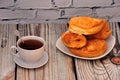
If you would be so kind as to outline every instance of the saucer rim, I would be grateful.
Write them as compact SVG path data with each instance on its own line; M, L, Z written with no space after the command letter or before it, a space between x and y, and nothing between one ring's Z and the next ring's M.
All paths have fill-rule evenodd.
M13 56L14 58L13 59L15 63L17 64L18 66L23 67L23 68L34 69L34 68L38 68L41 67L44 65L48 62L48 53L45 51L44 54L42 57L39 61L37 61L36 63L28 63L23 60L22 60L22 58L19 57L19 58L15 58L19 56ZM41 64L40 63L43 60L43 57L45 57L45 60ZM37 64L37 65L33 66L34 64ZM30 66L26 66L26 65L30 65ZM37 64L38 62L39 64ZM23 64L25 64L24 66ZM18 60L20 60L18 61ZM24 62L24 63L23 62ZM23 64L22 63L23 63Z

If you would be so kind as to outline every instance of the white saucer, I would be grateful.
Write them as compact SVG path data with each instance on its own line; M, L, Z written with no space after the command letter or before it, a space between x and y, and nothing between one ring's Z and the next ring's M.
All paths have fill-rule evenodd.
M24 60L17 56L13 56L15 57L13 59L16 64L24 68L30 68L28 69L32 68L30 69L35 68L37 68L42 66L46 64L48 60L48 56L47 51L46 53L45 51L43 56L38 62L34 63L28 63L24 61Z

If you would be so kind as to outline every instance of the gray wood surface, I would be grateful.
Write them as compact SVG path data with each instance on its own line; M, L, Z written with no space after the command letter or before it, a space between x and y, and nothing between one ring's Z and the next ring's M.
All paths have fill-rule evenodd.
M0 48L1 46L0 51L0 80L9 80L7 79L12 80L14 80L15 74L14 76L15 70L15 64L12 59L12 56L10 48L11 50L11 46L12 46L16 44L16 36L14 36L12 31L16 30L16 25L2 24L0 24Z
M1 24L0 27L0 46L1 44L0 53L0 80L120 80L120 65L116 65L112 63L111 64L110 58L115 54L114 51L111 51L108 55L101 59L97 60L84 60L71 57L65 54L56 48L56 42L57 40L61 35L64 32L68 29L67 24L51 24L53 23L49 24L8 24ZM30 35L34 35L43 37L46 41L46 44L45 51L49 53L48 54L49 60L47 64L39 68L33 69L26 69L19 66L15 64L12 58L11 52L9 51L12 45L15 45L18 38L13 33L15 29L17 29L19 30L21 35L24 36ZM120 46L118 45L120 42L120 28L118 24L119 23L110 23L111 28L113 32L112 35L114 35L116 38L116 46L114 47L117 51L117 53L120 49Z

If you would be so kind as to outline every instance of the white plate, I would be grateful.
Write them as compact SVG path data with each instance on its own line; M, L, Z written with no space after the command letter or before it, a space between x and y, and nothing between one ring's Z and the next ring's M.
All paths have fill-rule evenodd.
M37 68L42 66L46 64L48 60L48 55L46 51L43 56L38 62L32 63L28 63L24 61L24 60L17 56L13 56L15 57L13 59L16 64L24 68L32 68L30 69L35 68Z
M89 58L77 56L71 53L68 49L63 43L61 40L61 37L57 40L56 45L56 47L64 53L70 56L82 59L86 59L90 60L99 59L105 56L113 49L115 42L115 40L114 36L110 36L106 41L108 45L108 47L106 51L103 55L97 57Z

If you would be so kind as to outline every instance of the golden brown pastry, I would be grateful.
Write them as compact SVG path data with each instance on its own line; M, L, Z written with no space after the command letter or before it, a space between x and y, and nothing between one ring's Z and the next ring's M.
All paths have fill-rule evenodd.
M104 54L105 50L106 52L107 46L107 42L106 44L105 40L96 39L92 39L87 41L87 45L83 47L78 49L74 48L69 48L70 51L74 54L78 56L85 57L97 57L103 54Z
M110 34L111 36L112 30L110 30L109 24L105 19L104 22L105 23L104 26L101 31L97 33L92 35L89 35L86 37L91 38L101 39L105 39L109 38Z
M87 41L85 36L76 34L74 33L68 32L66 32L62 34L61 38L63 42L67 47L76 48L80 48L86 45Z
M82 17L77 17L71 18L69 22L69 26L68 30L74 33L88 35L95 34L100 31L103 27L104 23L105 22L101 19L94 18L85 16L80 16Z

